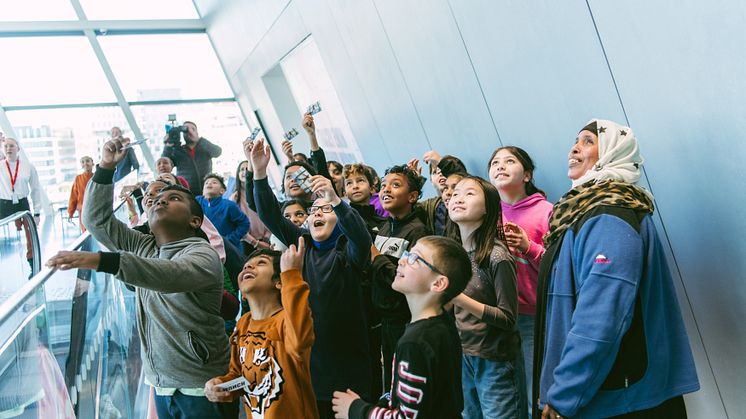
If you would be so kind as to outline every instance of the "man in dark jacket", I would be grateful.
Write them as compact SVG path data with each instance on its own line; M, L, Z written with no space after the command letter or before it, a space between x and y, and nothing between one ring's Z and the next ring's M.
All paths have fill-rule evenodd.
M212 158L218 158L222 153L222 148L199 136L196 124L192 122L188 121L183 124L188 130L184 135L186 144L181 146L165 143L162 156L169 157L173 162L177 170L177 175L185 178L190 186L191 192L196 196L202 194L202 179L208 174L212 172Z

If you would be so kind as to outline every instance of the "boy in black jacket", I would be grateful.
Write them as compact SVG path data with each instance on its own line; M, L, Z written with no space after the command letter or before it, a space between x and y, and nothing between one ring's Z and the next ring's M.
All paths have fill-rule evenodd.
M419 239L431 233L412 209L420 197L424 179L407 165L398 165L388 169L382 182L380 196L383 208L391 214L386 223L381 227L375 240L375 247L372 251L371 275L373 280L372 293L373 303L381 314L381 326L384 382L387 386L391 381L391 364L396 344L410 319L410 314L404 295L392 289L391 285L395 277L398 260L404 252L411 249Z
M369 232L374 241L382 225L386 222L386 218L381 216L376 212L376 208L370 203L371 196L373 191L374 175L368 167L361 163L354 163L345 165L342 172L345 197L349 198L350 206L358 212L366 223Z
M383 399L374 404L367 403L351 390L334 392L333 407L337 418L347 419L390 417L395 418L460 418L463 407L463 395L461 389L461 343L454 323L442 306L463 291L471 276L472 268L467 254L461 245L452 239L435 236L421 238L411 252L405 252L399 262L393 288L405 295L412 314L412 320L397 345L394 363L396 368L388 399Z
M313 315L315 343L312 349L310 366L313 386L321 419L332 417L331 400L333 391L350 386L365 394L370 394L370 361L359 272L368 267L372 243L364 222L357 213L337 196L329 179L319 175L311 177L311 189L313 194L319 196L309 209L308 229L300 228L282 216L278 202L268 184L266 170L270 157L269 150L263 139L256 142L251 149L249 157L254 167L254 196L259 217L278 239L286 245L297 243L300 237L304 238L307 245L302 275L310 289L309 303Z

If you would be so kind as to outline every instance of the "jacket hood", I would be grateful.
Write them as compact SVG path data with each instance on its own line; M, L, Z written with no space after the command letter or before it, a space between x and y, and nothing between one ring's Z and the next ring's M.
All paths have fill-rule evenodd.
M510 204L503 201L501 201L501 204L504 209L517 210L528 208L533 206L540 202L547 200L543 195L537 192L522 199L514 204Z

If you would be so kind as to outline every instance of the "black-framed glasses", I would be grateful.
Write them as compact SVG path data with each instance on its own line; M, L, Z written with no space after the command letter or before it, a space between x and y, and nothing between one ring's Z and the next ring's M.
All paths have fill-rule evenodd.
M412 265L419 261L420 261L428 267L433 271L439 274L445 275L440 271L432 264L428 262L423 258L415 253L410 252L405 250L402 254L401 258L406 260L407 264Z
M330 204L323 204L325 205L315 206L311 206L307 208L307 212L310 216L317 212L315 211L321 210L322 213L329 213L333 212L333 206Z

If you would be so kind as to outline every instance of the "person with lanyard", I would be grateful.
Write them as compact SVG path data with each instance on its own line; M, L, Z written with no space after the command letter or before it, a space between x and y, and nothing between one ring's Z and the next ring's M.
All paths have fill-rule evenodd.
M20 158L20 146L17 140L13 138L6 138L2 146L5 158L0 165L0 219L10 216L17 212L30 210L28 198L30 194L33 205L33 212L35 223L39 224L39 215L41 207L41 187L36 169L29 161ZM28 223L21 220L16 220L16 228L20 230L22 225L26 232L27 253L26 257L30 264L33 257Z

